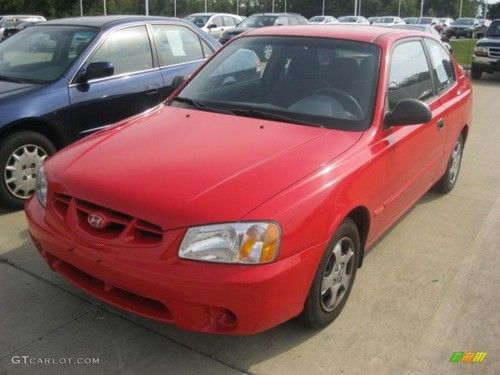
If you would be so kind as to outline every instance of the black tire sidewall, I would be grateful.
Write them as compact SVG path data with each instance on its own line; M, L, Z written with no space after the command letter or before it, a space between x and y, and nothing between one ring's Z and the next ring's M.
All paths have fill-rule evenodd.
M356 225L352 219L347 218L340 224L324 252L317 270L308 296L306 301L302 319L304 323L314 328L324 327L330 323L340 314L348 299L354 283L359 261L360 251L360 239L359 232ZM327 312L322 308L320 298L320 290L324 269L335 244L343 237L350 237L355 245L354 254L352 261L354 262L352 274L349 286L342 300L334 310Z
M0 185L0 206L7 207L13 209L22 209L26 201L13 196L9 191L5 183L4 176L5 167L8 160L14 150L24 145L31 144L37 145L45 150L49 156L55 153L56 150L51 141L41 134L33 131L24 131L9 135L4 140L0 142L0 176L1 180Z

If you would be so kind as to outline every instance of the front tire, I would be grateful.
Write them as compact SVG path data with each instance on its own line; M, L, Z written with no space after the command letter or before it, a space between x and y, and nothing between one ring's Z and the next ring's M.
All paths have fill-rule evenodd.
M352 219L348 218L341 223L327 247L324 253L315 275L311 288L305 303L303 311L298 320L304 325L310 328L317 329L328 325L339 315L345 305L350 294L355 277L360 254L360 239L359 232L356 225Z
M473 79L477 79L477 80L481 79L482 73L482 71L472 65L471 70L471 76Z
M54 145L44 136L38 133L30 131L22 131L8 136L0 142L0 205L6 207L14 209L22 209L26 200L34 193L35 185L35 181L40 167L48 156L52 155L56 151Z
M440 193L445 194L449 193L454 187L456 183L460 169L463 152L464 142L464 138L462 134L461 134L455 143L449 160L447 166L445 173L433 188L433 190Z

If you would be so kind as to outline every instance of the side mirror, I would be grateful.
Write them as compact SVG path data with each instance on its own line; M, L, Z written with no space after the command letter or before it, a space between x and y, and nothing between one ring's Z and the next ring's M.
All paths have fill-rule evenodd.
M186 79L186 77L184 76L177 76L173 78L171 85L171 89L174 90L178 88Z
M427 104L417 99L404 99L397 103L393 111L386 113L384 122L386 127L406 125L413 125L430 122L432 118L431 110Z
M215 24L211 24L207 26L207 29L210 29L217 28L217 25Z
M86 69L82 70L78 75L76 79L76 83L85 83L89 81L89 80L107 77L113 75L114 71L114 65L110 62L93 62L88 65Z

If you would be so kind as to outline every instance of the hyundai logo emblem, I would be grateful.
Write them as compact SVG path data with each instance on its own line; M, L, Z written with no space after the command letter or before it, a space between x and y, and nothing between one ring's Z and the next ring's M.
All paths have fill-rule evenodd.
M90 226L96 229L103 229L106 225L107 224L105 219L101 214L93 213L88 215L87 220Z

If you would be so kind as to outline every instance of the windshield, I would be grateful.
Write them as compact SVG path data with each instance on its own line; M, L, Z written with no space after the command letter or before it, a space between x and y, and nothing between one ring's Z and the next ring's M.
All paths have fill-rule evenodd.
M384 23L392 23L394 22L394 18L390 17L384 17L386 18L381 18L383 19L379 22Z
M323 22L325 19L325 17L321 16L315 16L310 19L309 18L309 22Z
M237 40L220 51L187 85L172 101L172 105L195 107L202 110L229 113L241 116L264 118L291 123L359 131L367 128L371 120L378 69L379 51L374 44L322 38L288 37L270 37L247 37Z
M201 27L205 26L208 21L210 17L209 15L191 15L185 18L186 20L191 22L197 26L201 28Z
M344 16L346 17L342 17L338 18L338 21L343 22L355 22L357 21L356 17L348 16Z
M84 51L97 32L95 28L75 26L33 26L24 29L6 40L0 44L0 80L8 80L18 82L44 83L53 81L59 78L76 58Z
M500 35L500 21L495 21L494 23L493 21L488 29L486 36L491 37L499 37Z
M419 19L414 23L419 24L431 24L433 20L432 18L421 18Z
M259 15L254 15L247 18L241 22L238 26L241 27L246 27L255 28L268 26L272 26L278 17L277 16Z
M455 25L472 25L474 24L474 20L472 19L458 19L452 24Z

